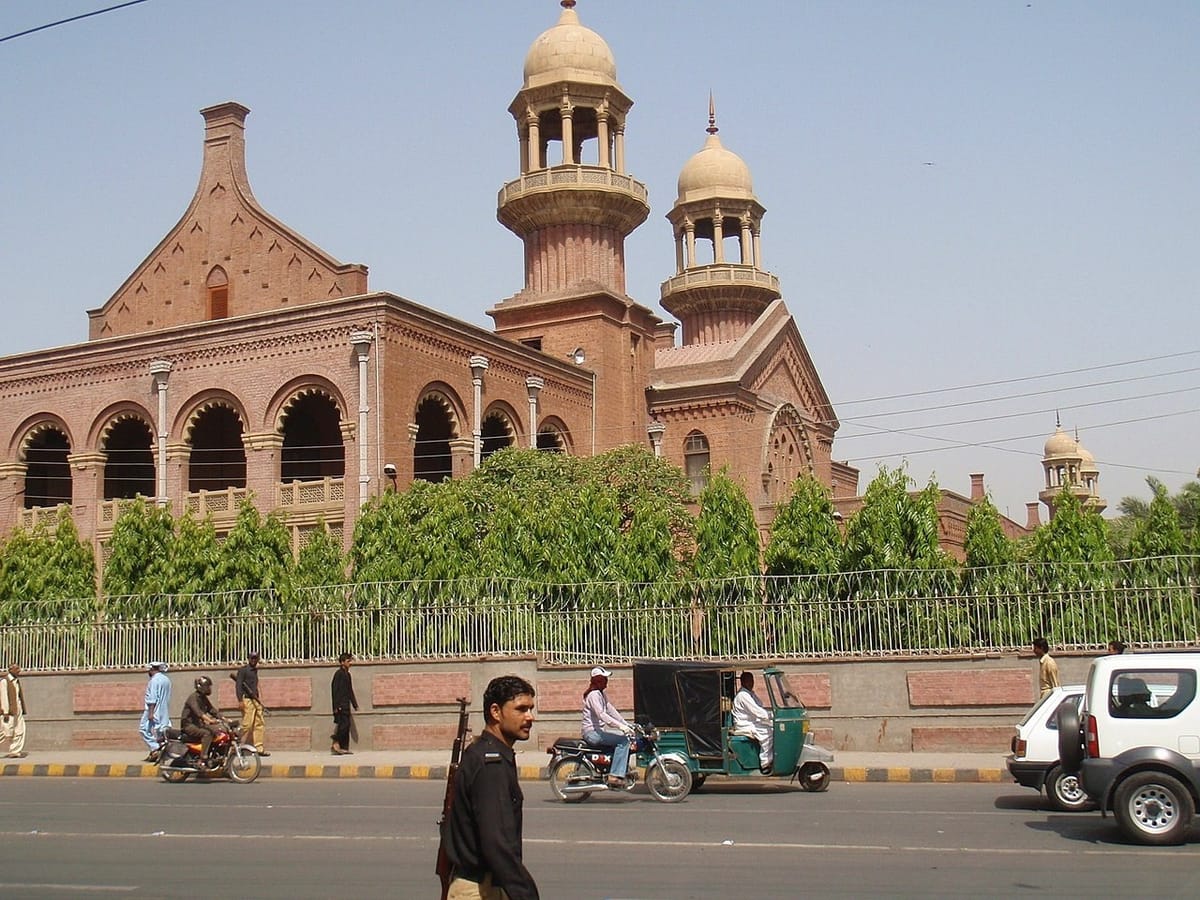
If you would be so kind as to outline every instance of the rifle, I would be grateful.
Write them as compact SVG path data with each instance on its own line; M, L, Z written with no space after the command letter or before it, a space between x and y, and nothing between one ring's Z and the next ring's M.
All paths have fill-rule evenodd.
M441 883L441 900L447 900L449 890L452 879L452 867L445 849L445 831L454 800L454 784L467 734L469 717L467 710L468 699L459 697L457 701L460 707L456 737L453 744L447 774L446 786L441 817L438 822L440 838L435 869Z

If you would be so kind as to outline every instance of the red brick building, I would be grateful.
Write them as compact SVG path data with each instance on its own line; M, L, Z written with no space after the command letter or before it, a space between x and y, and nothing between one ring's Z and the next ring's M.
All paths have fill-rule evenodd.
M676 235L676 257L659 299L674 322L625 292L624 240L649 214L646 187L625 173L624 135L632 102L619 85L612 55L602 38L579 23L573 0L564 0L560 20L534 41L525 60L523 81L509 109L519 129L520 167L498 196L498 217L524 244L525 284L491 308L492 332L388 293L370 291L366 266L339 262L261 207L251 192L244 154L246 107L230 102L204 109L203 162L196 194L178 222L107 301L91 311L88 342L0 358L0 533L45 519L66 503L82 535L102 546L125 500L138 496L212 517L219 531L228 530L240 497L285 513L297 547L320 522L348 541L360 504L389 485L464 476L496 449L514 444L588 455L629 443L641 443L687 470L699 488L707 467L726 467L745 488L765 526L796 475L808 471L842 495L855 493L857 471L830 458L838 421L774 275L764 269L759 240L763 214L744 161L723 147L712 115L707 142L680 173L677 199L668 214Z

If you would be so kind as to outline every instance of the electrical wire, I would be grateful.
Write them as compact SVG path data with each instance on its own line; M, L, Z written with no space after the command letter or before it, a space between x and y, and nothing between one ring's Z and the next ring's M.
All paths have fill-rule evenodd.
M100 15L143 3L148 0L130 0L126 2L102 9L70 17L4 36L0 38L0 43L26 36L38 32L62 25Z

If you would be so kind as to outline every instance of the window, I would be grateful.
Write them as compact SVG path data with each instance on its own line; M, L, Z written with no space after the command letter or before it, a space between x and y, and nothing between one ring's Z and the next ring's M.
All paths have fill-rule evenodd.
M686 436L684 450L685 472L691 483L692 495L698 497L708 482L710 459L709 445L706 436L698 431L693 431Z
M1175 716L1189 706L1196 697L1196 671L1188 669L1147 671L1122 670L1113 672L1109 693L1109 713L1115 718L1167 719Z
M229 284L227 275L221 267L217 266L211 270L206 282L208 316L209 320L222 319L229 316Z

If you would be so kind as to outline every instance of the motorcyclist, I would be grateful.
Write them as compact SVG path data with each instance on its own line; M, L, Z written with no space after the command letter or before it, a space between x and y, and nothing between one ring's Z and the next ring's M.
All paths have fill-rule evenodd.
M591 670L589 686L585 692L582 708L581 736L586 743L594 747L613 750L613 759L607 786L621 788L628 776L628 765L631 746L631 738L634 733L633 726L625 720L609 700L605 692L611 672L603 667L597 666Z
M202 742L198 768L207 768L208 752L214 737L224 730L224 722L210 700L213 684L212 679L207 676L200 676L194 680L195 690L185 702L181 718L181 729L189 740Z

